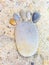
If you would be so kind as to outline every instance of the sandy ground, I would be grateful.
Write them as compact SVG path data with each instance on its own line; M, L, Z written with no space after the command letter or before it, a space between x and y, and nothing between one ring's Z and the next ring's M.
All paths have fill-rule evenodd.
M36 65L49 65L49 0L0 0L0 65L31 65L31 62L34 62L35 64ZM36 24L38 28L39 32L40 39L39 42L39 47L37 53L36 55L35 53L35 56L28 58L24 58L19 55L16 49L16 48L14 40L14 34L15 26L12 26L9 22L10 18L12 18L14 13L18 13L21 9L26 10L24 11L28 10L32 12L32 14L35 10L36 11L40 12L41 15L40 19Z

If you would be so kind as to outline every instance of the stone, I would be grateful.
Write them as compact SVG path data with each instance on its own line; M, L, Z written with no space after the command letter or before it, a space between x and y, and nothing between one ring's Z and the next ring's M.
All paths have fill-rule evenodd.
M28 22L30 21L26 22L22 22L16 26L15 34L16 44L18 51L20 54L21 55L25 57L28 57L34 55L36 53L38 46L39 38L38 31L37 27L32 23L34 22Z

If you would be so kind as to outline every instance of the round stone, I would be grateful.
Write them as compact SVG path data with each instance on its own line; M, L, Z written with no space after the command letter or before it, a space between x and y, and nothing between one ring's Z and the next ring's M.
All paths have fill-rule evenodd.
M28 11L26 14L28 20L31 20L31 13Z
M16 22L12 17L9 22L10 24L15 26L16 24Z
M36 25L32 23L34 22L23 22L21 23L16 26L15 35L16 43L18 51L22 56L27 57L34 55L36 53L38 46L39 42L38 44L39 40L39 36L37 27L35 26Z
M34 12L32 16L32 20L34 24L35 23L39 20L40 16L40 13L38 12Z
M19 21L20 19L20 15L15 13L14 12L13 17L16 21Z

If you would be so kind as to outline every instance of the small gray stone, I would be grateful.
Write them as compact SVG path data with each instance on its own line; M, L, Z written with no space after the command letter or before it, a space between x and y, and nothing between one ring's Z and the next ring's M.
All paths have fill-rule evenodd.
M18 21L20 20L20 15L15 13L14 12L13 17L14 19Z
M31 13L28 11L26 14L28 20L31 20Z
M26 12L23 10L21 10L20 13L20 15L23 21L27 20L26 19Z

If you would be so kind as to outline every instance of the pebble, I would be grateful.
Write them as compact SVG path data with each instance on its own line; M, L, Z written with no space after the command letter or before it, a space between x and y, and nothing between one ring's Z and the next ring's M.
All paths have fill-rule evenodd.
M34 24L35 23L39 20L40 16L40 13L38 12L34 12L32 16L32 20Z
M20 10L20 15L22 19L22 21L25 21L26 19L26 12L24 10Z
M28 22L30 21L24 22L26 21L22 22L16 26L15 36L17 48L19 53L23 56L25 57L29 57L35 54L37 50L38 46L39 36L38 35L38 31L37 27L32 23L34 22Z
M19 21L20 19L20 15L15 13L14 12L13 17L16 21Z
M16 25L16 22L12 17L9 22L11 25Z
M31 62L31 65L34 65L34 62Z
M28 11L26 15L28 20L31 20L31 13Z

